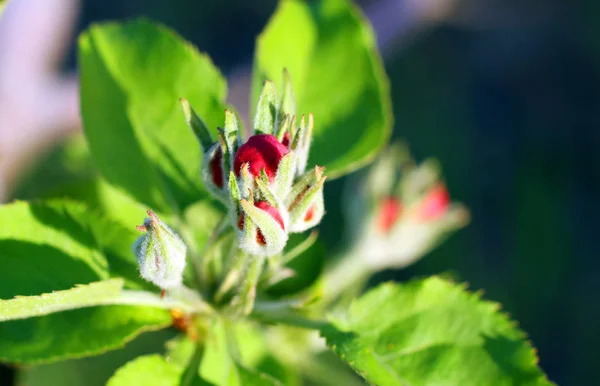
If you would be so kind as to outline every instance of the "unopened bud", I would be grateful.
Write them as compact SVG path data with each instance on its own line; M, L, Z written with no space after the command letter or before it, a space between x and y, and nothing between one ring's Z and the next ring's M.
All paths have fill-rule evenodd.
M248 163L248 168L251 175L255 177L259 177L263 169L271 183L276 176L278 167L281 160L289 151L287 147L280 143L274 135L266 134L258 134L249 138L247 142L240 146L235 155L234 162L234 171L237 177L240 177L242 166Z
M399 199L393 197L389 197L389 198L382 200L379 208L378 221L378 226L379 230L383 233L387 233L391 230L398 220L400 216L402 208L402 205Z
M450 206L450 197L445 185L440 183L430 189L422 200L418 205L415 215L417 220L424 221L430 221L438 219L446 213Z
M281 142L285 147L289 148L290 146L290 134L289 132L285 132L283 135L283 138Z
M287 221L285 212L264 201L257 202L253 204L243 198L240 202L242 209L237 225L240 232L240 247L248 253L256 255L270 256L278 253L282 251L287 241L288 237L285 227Z
M133 247L134 252L136 255L141 276L146 280L151 282L163 289L167 289L179 286L182 282L183 272L186 262L186 246L179 236L172 231L165 223L161 221L155 213L148 209L149 218L146 218L143 225L136 228L147 233L139 237Z
M224 188L225 176L225 172L223 167L224 163L222 146L219 142L215 142L204 154L202 168L202 177L205 185L212 194L223 201L226 201L227 195L223 188Z
M223 188L223 172L222 161L223 155L222 151L220 147L218 147L214 154L214 155L210 161L209 165L211 173L211 177L213 184L219 188Z
M323 174L324 168L320 167L315 167L312 171L305 174L299 180L292 188L286 202L290 216L290 232L302 232L315 226L320 222L324 214L323 187L326 178Z

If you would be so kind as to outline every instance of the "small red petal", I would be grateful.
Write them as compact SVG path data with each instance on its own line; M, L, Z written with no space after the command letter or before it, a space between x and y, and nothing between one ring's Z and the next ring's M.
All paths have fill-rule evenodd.
M288 132L287 131L284 135L283 139L281 143L288 148L289 148L290 144L290 133Z
M419 205L417 212L417 219L424 221L430 221L438 218L446 212L450 204L450 199L449 194L446 188L443 184L438 184L430 190Z
M283 230L284 228L285 230L283 220L279 212L279 210L264 201L260 201L262 202L256 202L255 205L258 208L266 212L277 221Z
M216 151L213 158L210 161L210 166L212 177L213 182L217 187L222 188L224 180L223 173L222 165L221 164L223 155L220 146Z
M261 245L266 245L266 240L263 234L259 229L257 232L256 238L256 242Z
M289 152L288 148L278 141L275 136L268 134L259 134L251 137L237 151L234 158L234 171L236 176L240 177L241 168L244 163L248 163L250 172L254 177L259 176L262 169L264 169L270 181L273 181L276 174L279 163L282 157Z
M256 242L261 245L266 245L266 241L263 234L262 233L259 228L259 230L257 230L256 238ZM245 217L243 213L242 213L238 221L238 229L243 230L245 222Z
M244 213L242 213L239 218L238 221L238 226L239 230L243 230L244 229L245 221Z
M270 205L266 202L262 201L263 202L256 202L255 205L258 208L265 211L278 222L282 229L284 229L284 225L283 220L278 210L274 207ZM257 231L256 239L257 243L262 245L266 245L266 240L263 234L259 228ZM245 220L245 216L243 212L238 219L238 227L240 230L244 230Z
M311 206L310 206L305 215L304 220L306 222L308 222L312 220L314 216L315 208L314 204Z
M380 205L378 220L379 229L385 233L389 232L396 222L401 214L402 206L401 201L395 198L391 197L383 200Z

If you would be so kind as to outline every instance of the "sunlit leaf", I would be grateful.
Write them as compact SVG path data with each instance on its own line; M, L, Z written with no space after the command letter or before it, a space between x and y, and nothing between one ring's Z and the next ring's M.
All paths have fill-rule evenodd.
M199 199L203 191L200 175L201 151L192 131L187 127L178 98L188 99L210 128L215 129L224 119L226 84L221 75L207 56L203 55L171 30L144 20L138 20L122 24L111 23L93 26L81 36L79 43L79 58L82 114L85 132L95 162L109 183L125 190L137 200L159 211L182 210L186 205Z
M534 350L525 339L524 334L503 314L498 311L498 304L481 300L479 295L467 293L462 287L436 277L427 279L406 284L384 284L369 292L354 302L346 316L335 320L333 325L323 328L321 332L326 339L328 346L371 384L384 385L429 385L434 384L461 385L551 385L544 374L537 366L537 359Z
M368 163L388 141L392 122L391 107L388 82L371 28L358 9L349 0L323 0L312 2L297 0L287 0L281 2L271 20L257 41L252 92L255 106L263 83L266 79L274 81L278 85L282 83L282 70L287 67L293 81L296 98L297 114L313 113L315 118L314 134L309 163L326 166L328 176L337 177L350 172Z

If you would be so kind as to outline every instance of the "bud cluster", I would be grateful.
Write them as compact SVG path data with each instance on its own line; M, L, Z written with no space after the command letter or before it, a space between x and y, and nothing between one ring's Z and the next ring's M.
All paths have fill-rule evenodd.
M373 269L400 268L415 262L453 231L466 225L469 218L468 211L463 205L451 202L449 194L444 183L440 181L440 168L435 160L428 160L417 166L410 158L407 150L399 145L395 145L386 150L372 168L367 180L366 191L368 202L367 229L363 232L359 246Z
M233 112L226 110L224 128L219 128L217 141L213 141L209 130L186 101L182 100L183 109L188 123L196 135L203 149L202 177L209 191L227 206L232 226L237 230L239 247L248 254L270 256L280 253L286 245L289 233L302 232L318 224L324 214L323 196L324 168L318 167L306 171L313 126L313 115L303 116L297 121L292 84L288 74L284 71L283 93L279 99L273 82L266 81L257 106L252 130L248 138L244 141L238 120Z

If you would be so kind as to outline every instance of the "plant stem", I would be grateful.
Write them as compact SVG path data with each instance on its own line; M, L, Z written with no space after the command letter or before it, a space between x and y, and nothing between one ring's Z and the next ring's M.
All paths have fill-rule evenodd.
M281 264L285 265L300 255L311 247L316 241L318 237L318 231L312 231L310 235L304 240L300 244L296 245L293 249L289 251L282 257Z
M202 270L201 259L198 249L196 241L191 230L183 220L180 216L176 217L177 223L177 228L181 236L189 250L188 261L192 263L193 271L193 286L199 289L203 289L203 283L200 279Z
M240 250L238 250L231 267L229 270L227 275L216 292L215 299L217 303L221 301L226 294L233 288L238 281L247 263L248 258L248 254Z
M243 315L249 315L253 309L256 296L257 285L262 272L265 259L265 256L261 255L254 255L249 256L245 278L236 297L232 303L237 310Z
M253 314L255 318L264 322L280 324L302 328L318 330L329 325L329 321L309 319L292 311L286 310L287 311L269 312L257 312Z
M326 304L336 300L343 294L352 288L357 291L362 289L369 277L373 274L373 270L366 262L362 255L362 251L355 250L339 259L325 272L323 280L323 297L321 301Z
M239 346L237 340L236 332L234 323L230 320L223 318L223 329L225 337L226 344L229 355L235 362L240 362L240 355Z
M194 385L196 381L199 376L199 368L203 357L204 351L204 344L199 342L196 346L194 353L184 373L182 374L179 385L182 386L189 386Z
M199 259L200 269L200 280L204 282L208 285L212 285L213 280L218 276L216 272L212 272L210 266L212 261L209 257L214 255L209 253L220 237L228 227L230 224L227 216L223 216L213 231L204 248L203 256Z
M130 290L123 290L118 297L105 299L98 299L97 301L89 302L78 307L71 307L70 309L106 305L131 305L146 306L167 309L179 309L184 312L195 313L212 313L211 307L199 298L192 299L186 296L168 296L163 298L151 292Z

